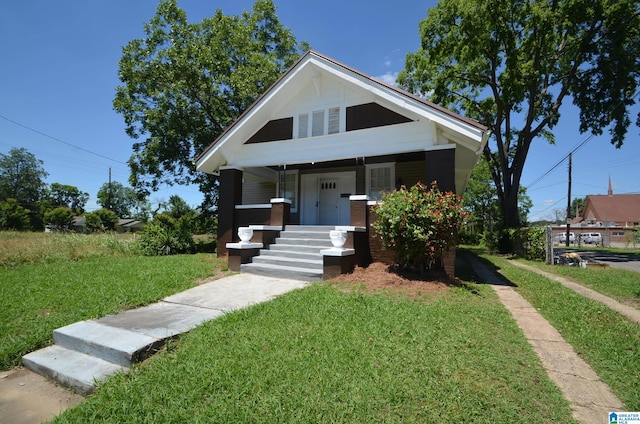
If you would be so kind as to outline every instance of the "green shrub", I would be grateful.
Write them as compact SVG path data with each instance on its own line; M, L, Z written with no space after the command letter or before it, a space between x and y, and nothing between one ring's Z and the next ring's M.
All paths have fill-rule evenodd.
M451 246L455 246L459 240L459 234L468 214L462 207L460 197L450 192L444 193L440 192L434 183L431 189L419 182L408 190L404 187L393 192L384 194L381 202L373 208L378 218L372 225L382 240L383 248L395 251L397 263L402 267L414 268L420 271L431 268L435 265L441 265L444 254Z
M71 209L64 207L58 207L44 214L44 219L47 225L56 230L61 231L69 230L74 216L73 212Z
M111 231L115 230L115 226L118 221L118 217L116 213L110 210L103 208L92 212L100 221L102 228L102 230L107 231Z
M509 229L502 229L491 232L485 232L484 237L484 244L490 251L505 254L509 253L532 260L545 260L545 227L531 227L533 228Z
M18 204L16 200L10 198L0 202L0 229L7 230L14 230L21 231L30 229L29 210L24 208Z
M195 250L195 244L191 230L191 225L188 217L183 217L176 219L167 214L162 213L157 215L152 223L145 227L139 239L139 248L144 255L151 256L155 256L168 255L182 253L193 253Z

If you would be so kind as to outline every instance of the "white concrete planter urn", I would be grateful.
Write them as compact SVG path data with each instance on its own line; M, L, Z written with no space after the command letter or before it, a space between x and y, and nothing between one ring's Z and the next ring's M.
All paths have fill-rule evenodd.
M251 239L253 235L253 229L252 229L248 227L239 227L238 230L238 235L240 239L240 244L249 244Z
M344 249L344 245L346 241L347 237L347 232L342 230L331 230L329 234L334 250L335 249L341 250Z

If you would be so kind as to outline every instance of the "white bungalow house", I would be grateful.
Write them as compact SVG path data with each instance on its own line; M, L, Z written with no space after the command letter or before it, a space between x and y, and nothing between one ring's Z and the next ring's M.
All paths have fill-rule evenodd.
M400 89L375 79L315 51L308 51L195 160L197 170L208 173L219 173L218 238L218 256L230 255L231 267L238 227L251 225L258 233L252 240L266 247L285 230L301 230L298 226L347 226L350 231L364 234L372 243L357 243L356 263L377 260L375 243L369 232L369 204L379 198L381 191L390 191L402 185L409 187L419 181L429 184L435 180L441 191L464 192L470 173L476 164L489 135L484 126ZM258 251L253 251L232 264L236 268L251 261ZM351 236L347 247L354 247Z

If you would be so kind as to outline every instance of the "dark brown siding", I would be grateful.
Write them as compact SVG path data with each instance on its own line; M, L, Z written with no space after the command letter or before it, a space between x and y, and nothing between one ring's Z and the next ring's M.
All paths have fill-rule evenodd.
M411 119L390 110L376 103L369 103L346 108L346 131L350 131L396 124L411 122Z
M250 138L246 142L246 144L265 142L281 140L288 140L293 138L293 117L272 120L268 122Z
M396 188L402 185L408 188L411 187L420 181L424 183L426 177L424 169L424 161L415 161L413 162L397 162L395 170L396 180Z
M252 225L270 225L271 209L269 208L258 208L254 209L236 209L235 213L236 223L235 228L240 227Z
M447 149L443 150L429 151L425 152L426 175L426 179L424 182L429 188L433 180L437 182L438 189L442 192L446 192L450 191L455 193L455 149Z

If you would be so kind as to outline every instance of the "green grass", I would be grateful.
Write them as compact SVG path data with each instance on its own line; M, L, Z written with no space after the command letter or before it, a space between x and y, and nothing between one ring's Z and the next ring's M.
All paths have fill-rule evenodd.
M83 403L59 416L56 423L113 422L234 422L303 423L330 422L358 423L389 422L464 422L491 423L531 422L573 422L568 404L548 378L520 330L489 287L471 284L419 301L379 294L365 294L318 282L310 287L285 294L273 301L235 312L196 328L130 372L107 380Z
M612 268L587 268L547 265L541 262L527 261L522 261L525 263L551 273L562 276L567 277L576 282L617 300L637 308L640 307L640 275L636 272L627 270Z
M517 285L517 289L562 335L565 339L625 404L626 410L635 411L640 410L640 325L632 322L598 302L588 299L557 283L535 273L516 267L504 259L484 254L482 257L498 268L501 274ZM607 287L615 285L615 281L600 283ZM556 272L561 267L555 267Z
M56 261L34 265L21 265L8 268L0 268L0 369L7 369L18 364L22 355L52 343L52 330L82 320L99 317L125 309L149 303L194 286L197 279L213 275L220 262L209 255L181 255L166 257L100 257L75 261Z

